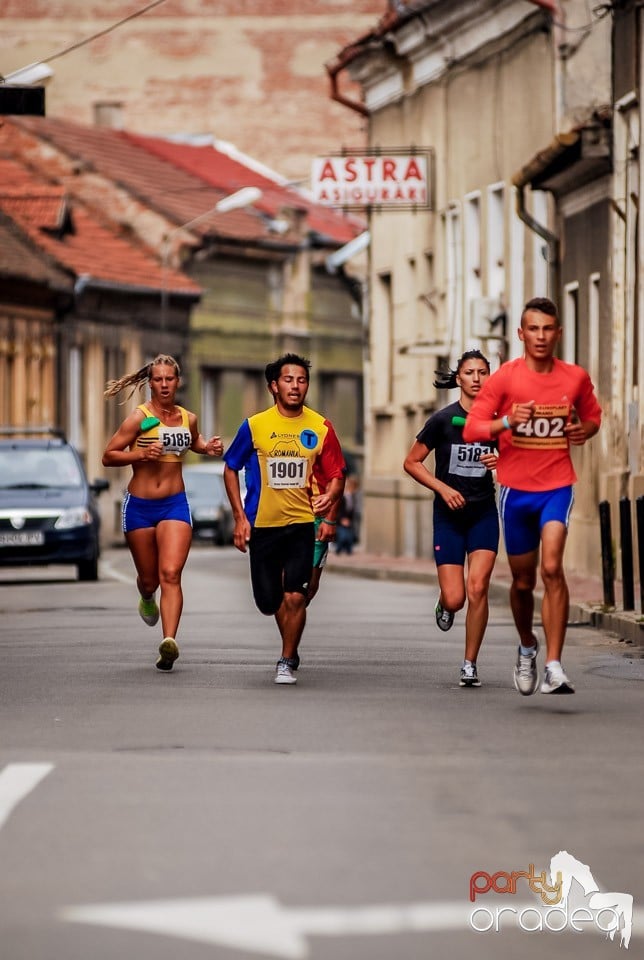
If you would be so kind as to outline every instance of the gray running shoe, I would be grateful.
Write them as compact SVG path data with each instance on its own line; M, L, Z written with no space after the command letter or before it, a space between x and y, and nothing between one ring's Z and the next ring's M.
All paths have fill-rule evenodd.
M446 610L441 604L439 596L436 602L435 611L436 623L441 631L446 632L450 630L454 622L454 613Z
M277 684L294 684L298 681L294 674L294 669L291 665L288 658L280 658L277 663L276 668L276 674L274 682Z
M157 669L165 671L172 670L174 662L179 656L179 648L174 638L166 637L159 646L159 657L156 663Z
M462 687L480 687L481 683L478 677L476 664L472 663L466 663L461 668L459 685Z
M544 677L541 686L541 693L546 694L573 694L575 690L574 686L558 663L552 663L546 665L544 669Z
M539 683L539 679L537 667L537 657L539 645L535 636L535 644L534 653L529 655L523 655L519 645L516 664L514 668L514 684L517 691L524 696L529 696L535 693Z

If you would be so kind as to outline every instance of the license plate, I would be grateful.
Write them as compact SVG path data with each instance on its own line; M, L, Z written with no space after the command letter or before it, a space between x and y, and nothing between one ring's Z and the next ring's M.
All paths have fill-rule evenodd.
M45 541L45 537L43 531L25 531L21 532L8 532L0 533L0 547L21 546L34 546L43 545Z

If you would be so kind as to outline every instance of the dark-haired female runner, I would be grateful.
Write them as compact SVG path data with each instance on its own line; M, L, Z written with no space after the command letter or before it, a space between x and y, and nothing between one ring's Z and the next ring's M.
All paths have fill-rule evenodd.
M433 414L419 433L404 462L404 470L419 483L435 493L433 515L433 540L440 592L435 608L436 623L445 632L453 625L455 612L463 608L467 599L465 655L460 675L460 685L467 687L481 686L477 671L477 659L488 620L488 590L499 544L499 525L492 471L497 463L496 444L490 441L482 443L466 443L462 436L465 419L484 381L490 374L489 361L479 350L469 350L460 357L455 370L439 373L434 384L439 389L460 388L460 399ZM431 472L423 463L433 449L435 453L435 473ZM464 572L467 556L467 578Z

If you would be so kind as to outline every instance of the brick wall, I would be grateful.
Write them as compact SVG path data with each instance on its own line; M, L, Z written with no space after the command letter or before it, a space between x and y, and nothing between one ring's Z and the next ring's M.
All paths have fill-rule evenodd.
M204 133L224 139L293 180L308 179L311 158L317 154L365 142L365 119L329 99L329 85L324 65L345 45L373 28L387 9L387 0L170 0L104 37L51 62L54 75L47 88L47 114L92 124L95 102L122 102L122 127L136 132L161 134ZM88 0L7 0L0 7L0 72L5 74L47 57L103 29L145 5L135 0L99 4Z

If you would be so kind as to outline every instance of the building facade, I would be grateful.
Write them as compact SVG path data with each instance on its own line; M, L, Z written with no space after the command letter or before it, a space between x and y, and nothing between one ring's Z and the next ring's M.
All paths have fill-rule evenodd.
M549 296L558 303L564 328L561 357L589 368L606 415L605 426L593 443L573 453L579 477L568 552L574 568L597 573L601 566L597 503L627 491L628 421L637 415L623 400L629 394L624 365L629 333L619 334L629 283L633 300L639 264L627 250L627 211L616 210L617 196L625 197L614 160L612 50L614 11L608 8L591 13L583 2L492 0L430 0L399 5L389 16L337 54L335 71L347 71L363 92L356 109L367 113L372 150L413 145L432 149L435 191L431 211L371 211L369 354L364 507L366 547L377 552L431 556L431 518L426 495L402 473L404 455L427 416L450 399L431 386L436 368L453 365L463 350L478 346L490 359L493 367L521 352L516 332L523 304L532 296ZM636 232L634 216L630 216L631 245Z

